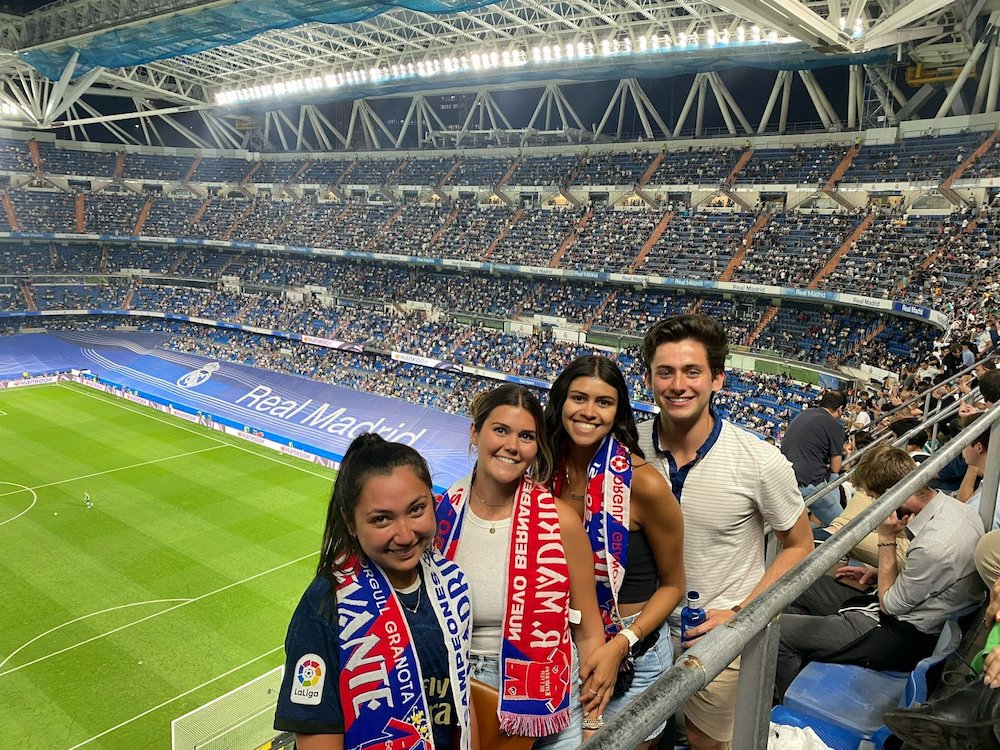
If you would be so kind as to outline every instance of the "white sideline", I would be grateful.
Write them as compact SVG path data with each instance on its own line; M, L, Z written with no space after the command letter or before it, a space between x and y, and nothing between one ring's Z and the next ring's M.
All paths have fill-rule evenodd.
M222 444L183 453L150 460L97 472L38 485L24 489L34 490L94 477L147 465L179 458L219 449L225 447L231 447L226 444ZM22 490L0 493L0 497L13 494L16 494Z
M97 394L69 387L61 383L57 386L78 394L99 400L130 412L212 440L222 445L226 445L287 467L301 471L328 481L333 481L331 476L317 473L297 464L286 463L264 453L255 451L237 443L225 441L205 432L193 429L166 419L160 418L144 410L131 409L113 397L103 398Z
M257 661L283 649L283 646L279 646L266 652L203 683L157 705L145 711L81 742L68 748L67 750L75 750L92 742L172 703L212 683L244 668Z
M8 675L61 654L131 627L138 624L188 605L202 600L227 590L246 583L270 573L300 562L319 553L318 551L309 553L297 558L253 575L247 578L226 585L217 589L187 600L173 606L97 635L75 644L50 653L1 672L0 677Z

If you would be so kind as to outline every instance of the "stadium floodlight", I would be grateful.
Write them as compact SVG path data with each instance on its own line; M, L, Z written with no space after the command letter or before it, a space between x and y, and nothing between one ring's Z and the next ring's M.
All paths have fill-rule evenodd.
M691 49L699 46L699 34L682 32L675 39L665 33L622 38L610 37L598 41L564 42L531 47L516 47L503 50L481 50L466 56L432 57L413 62L377 63L373 66L286 79L269 84L215 92L214 99L219 106L235 105L272 97L290 96L304 92L314 92L324 88L328 90L370 82L381 84L416 77L426 78L444 73L450 75L473 71L482 72L531 64L544 65L571 60L582 60L598 55L605 57L669 52L675 49ZM734 30L736 43L761 43L766 44L791 43L797 40L789 36L779 37L778 31L762 29L755 24L748 30L741 25ZM732 44L730 29L719 32L709 27L702 41L708 47ZM854 27L855 39L863 33L863 20L859 18Z

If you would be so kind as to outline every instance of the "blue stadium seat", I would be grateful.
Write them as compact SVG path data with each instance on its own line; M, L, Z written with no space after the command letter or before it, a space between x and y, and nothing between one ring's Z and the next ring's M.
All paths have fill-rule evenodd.
M772 721L797 726L809 726L829 745L837 750L869 747L880 750L892 735L881 719L886 710L898 707L906 707L927 698L929 677L958 648L962 635L956 620L949 620L945 624L933 654L920 661L912 672L881 672L856 666L815 662L809 664L796 678L785 694L785 703L772 709Z

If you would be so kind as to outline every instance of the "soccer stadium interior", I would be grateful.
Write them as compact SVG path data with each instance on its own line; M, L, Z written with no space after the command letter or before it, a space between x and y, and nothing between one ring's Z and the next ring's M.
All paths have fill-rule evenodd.
M713 401L719 415L779 444L790 421L830 387L847 391L879 440L895 440L889 423L902 414L929 420L945 411L958 384L937 377L950 343L970 342L977 363L991 360L998 342L1000 274L1000 5L993 0L417 0L400 3L162 0L9 1L0 13L0 439L19 441L4 420L19 392L65 383L261 446L285 460L310 462L330 478L349 441L345 417L426 447L443 486L466 471L469 403L476 394L506 380L545 394L556 375L578 355L603 352L620 363L640 422L655 412L639 350L644 331L663 317L697 311L722 320L732 346L724 386ZM49 652L75 649L85 635L45 645L36 665L7 661L38 636L119 600L105 590L96 605L69 607L37 624L7 596L1 621L20 623L0 640L0 678L25 697L0 720L0 734L15 747L169 747L171 722L280 663L280 655L197 693L192 689L229 669L221 660L155 698L133 695L124 709L106 717L78 696L61 708L66 721L42 721L36 703L58 700L59 688L41 687ZM859 724L819 717L811 724L831 747L900 747L877 715ZM743 714L734 748L760 748L770 701ZM280 747L290 737L247 735L172 747ZM26 475L0 455L0 477L32 493L56 479ZM889 685L864 683L872 702L901 700L906 675ZM18 534L21 508L1 506L0 536ZM132 720L156 710L161 729L128 735ZM953 433L928 420L928 448L937 450ZM588 748L631 747L635 742L600 733ZM281 630L293 605L294 586L271 615ZM258 382L288 400L264 412ZM0 552L0 572L16 578L18 565ZM768 634L763 616L743 641ZM983 481L996 488L999 458Z

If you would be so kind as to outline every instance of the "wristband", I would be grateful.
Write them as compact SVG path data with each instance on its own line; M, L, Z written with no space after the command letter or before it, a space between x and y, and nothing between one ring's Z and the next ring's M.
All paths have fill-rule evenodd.
M897 542L879 542L877 545L878 548L889 547L896 547L898 546Z
M618 632L619 634L625 637L628 642L630 649L634 647L639 641L639 637L632 629L627 627Z

